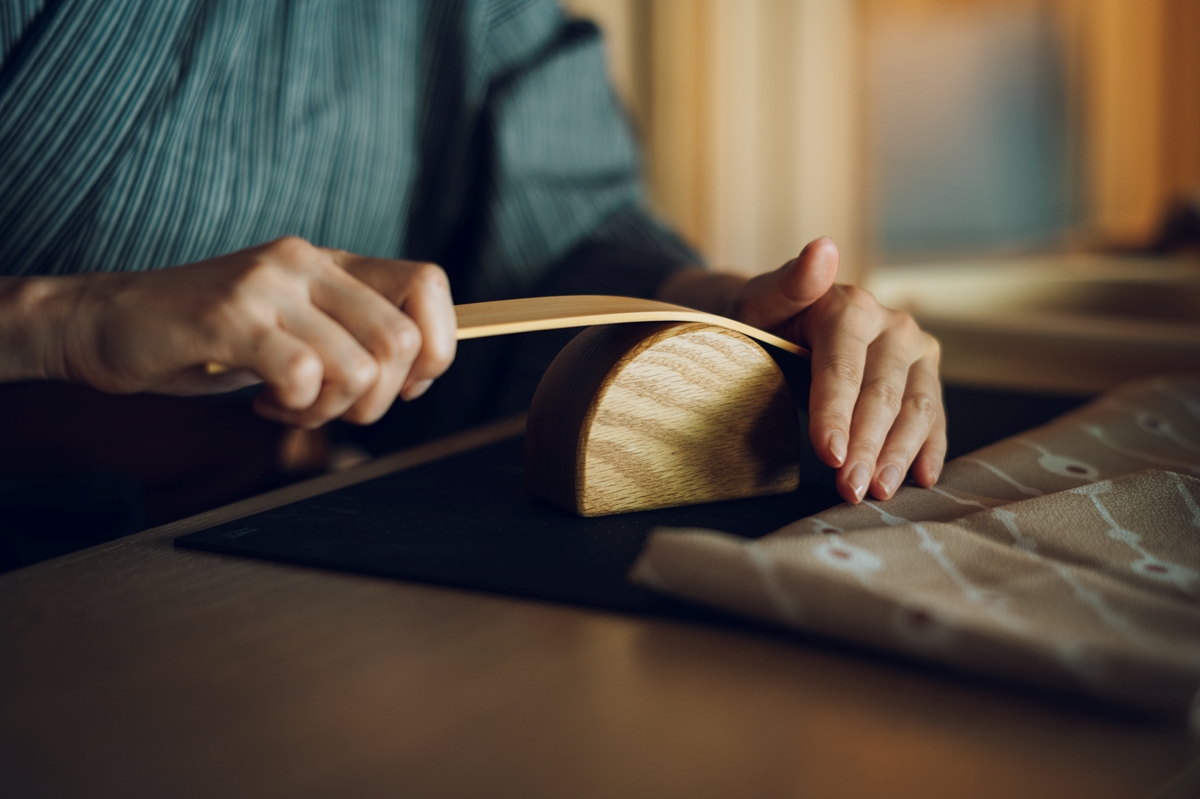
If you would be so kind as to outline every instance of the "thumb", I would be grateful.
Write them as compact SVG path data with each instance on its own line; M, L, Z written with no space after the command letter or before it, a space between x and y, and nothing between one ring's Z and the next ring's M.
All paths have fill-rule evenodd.
M745 284L735 301L738 319L767 331L776 328L811 305L832 287L838 270L839 254L836 244L827 236L810 241L797 257L772 272L753 278Z

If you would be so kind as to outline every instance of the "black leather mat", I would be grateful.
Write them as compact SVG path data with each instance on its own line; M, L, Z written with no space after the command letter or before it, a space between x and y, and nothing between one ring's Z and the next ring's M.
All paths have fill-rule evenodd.
M841 502L830 482L831 471L815 464L810 452L802 465L802 486L792 494L592 519L580 518L528 498L522 487L522 438L514 439L345 488L178 538L178 546L257 558L630 611L688 617L712 617L713 613L665 598L628 583L624 577L652 527L659 525L708 527L747 537L760 537L792 521L818 512ZM1042 423L1079 404L1084 399L971 389L946 389L952 457Z
M787 523L840 502L830 486L805 485L791 494L591 519L580 518L527 497L522 486L522 438L518 438L375 479L178 538L178 546L314 566L556 600L629 611L691 616L702 613L628 583L624 577L650 529L657 525L704 526L750 537L765 535Z

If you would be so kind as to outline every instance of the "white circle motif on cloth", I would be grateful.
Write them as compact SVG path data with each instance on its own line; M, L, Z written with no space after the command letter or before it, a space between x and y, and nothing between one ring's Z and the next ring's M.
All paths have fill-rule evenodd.
M1076 459L1056 454L1050 451L1039 443L1022 438L1015 441L1033 449L1039 453L1038 464L1042 469L1056 475L1075 479L1094 480L1099 477L1099 470L1090 464Z
M813 551L818 560L831 567L861 576L869 575L882 567L882 560L874 552L849 544L844 539L831 537L819 539L813 547Z
M1145 556L1133 563L1131 568L1137 573L1146 577L1160 581L1172 583L1183 589L1189 589L1196 580L1198 576L1194 570L1180 564L1163 561L1152 556Z
M841 528L826 522L818 517L812 517L810 521L814 531L826 535L837 535L843 532Z
M1099 475L1099 471L1093 466L1081 461L1046 452L1038 457L1038 463L1040 467L1049 472L1060 476L1078 479L1095 480Z
M1170 421L1158 415L1143 411L1135 414L1135 422L1146 432L1156 436L1166 438L1179 447L1191 453L1200 454L1200 446L1188 439L1172 425Z

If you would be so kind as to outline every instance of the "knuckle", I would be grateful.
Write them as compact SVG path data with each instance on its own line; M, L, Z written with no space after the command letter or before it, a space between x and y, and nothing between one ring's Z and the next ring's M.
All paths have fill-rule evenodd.
M916 321L909 313L898 311L892 311L893 325L896 330L908 340L914 340L918 338L921 332Z
M410 360L414 359L421 349L423 337L421 330L411 318L402 314L396 314L389 326L388 333L390 344L394 351L395 355Z
M939 340L935 337L927 333L923 333L927 352L929 357L934 364L940 364L942 353L942 346Z
M848 306L865 311L875 311L879 306L878 302L873 294L868 290L856 285L850 285L845 287L843 294L844 300Z
M415 326L410 319L398 311L386 315L373 329L370 350L385 361L411 354L414 344L414 337L419 343L419 332L414 330Z
M360 395L372 387L378 378L380 370L377 361L367 356L352 358L346 373L346 387L354 395Z
M343 357L336 367L335 379L338 384L342 394L354 397L360 396L373 386L379 376L379 367L377 362L369 356L364 354L358 354Z
M281 261L292 262L303 260L317 252L317 248L302 237L289 235L277 239L267 244L265 250L268 255Z
M902 390L892 382L885 380L873 380L864 385L862 393L878 402L892 412L896 412L900 409L903 396Z
M883 436L873 432L864 432L860 431L855 433L854 449L860 453L865 455L878 453L883 445L885 440Z
M449 368L455 359L456 351L456 342L452 337L446 341L436 340L431 342L429 349L429 366L435 376L440 376Z
M824 338L846 337L862 344L868 344L873 337L877 326L875 316L871 311L851 303L847 303L839 308L836 312L825 317L822 332Z
M281 388L288 392L301 392L315 382L321 379L322 369L318 360L306 352L295 352L287 357L280 369Z
M924 392L916 392L905 398L905 409L915 417L926 422L931 422L937 418L940 404L932 395Z
M291 264L266 254L262 254L244 263L229 288L224 301L247 308L252 308L276 304L280 297L291 295L291 283L288 276L288 269Z
M852 415L850 409L837 405L831 405L812 415L810 423L810 434L814 440L823 439L831 430L847 430L851 425Z
M843 383L852 383L857 384L861 381L863 372L863 364L856 359L845 356L835 356L827 360L824 365L824 372L833 380Z
M263 284L270 284L276 281L280 273L278 263L270 259L262 258L257 258L246 265L241 274L238 287L243 291L257 287Z
M907 471L913 460L913 453L907 444L898 444L889 442L882 447L877 458L877 469L887 464L893 464L899 469L902 475Z
M448 277L443 269L438 264L427 262L416 263L411 279L418 289L434 292L446 291L449 287Z

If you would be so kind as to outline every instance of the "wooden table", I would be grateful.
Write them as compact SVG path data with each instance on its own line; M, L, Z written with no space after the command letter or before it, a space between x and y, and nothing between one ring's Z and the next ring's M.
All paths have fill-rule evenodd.
M291 797L372 796L623 797L1092 797L1193 796L1200 790L1200 748L1178 728L1075 707L801 638L623 615L177 549L174 536L514 434L520 423L508 421L0 577L0 796Z

